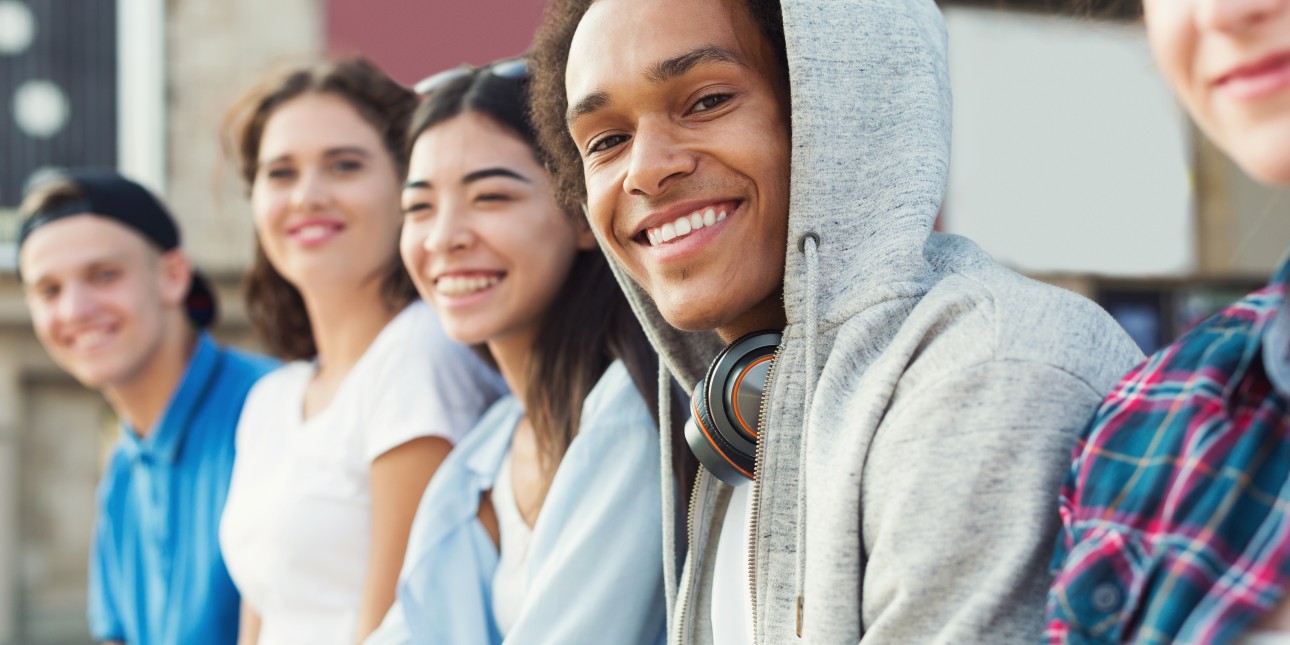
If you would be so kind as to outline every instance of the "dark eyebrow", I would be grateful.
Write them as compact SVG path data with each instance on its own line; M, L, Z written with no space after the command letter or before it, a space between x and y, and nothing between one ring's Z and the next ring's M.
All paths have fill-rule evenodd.
M647 81L655 85L662 84L686 74L696 66L704 63L746 66L742 58L725 48L715 45L705 45L680 55L653 64L645 74ZM607 106L611 99L606 91L596 91L587 95L571 106L566 115L566 123L570 126L577 118L590 114Z
M609 96L607 92L603 91L596 91L584 97L569 109L566 116L566 123L570 125L578 118L592 113L606 107L609 103Z
M685 74L701 63L726 64L741 66L745 65L740 57L726 49L715 45L706 45L669 59L661 61L652 65L646 75L647 80L656 85L670 81Z
M529 179L511 170L503 168L497 167L478 170L467 174L464 176L461 183L465 185L473 182L492 177L503 177L510 178L527 183L532 183Z
M427 180L413 180L405 183L404 185L404 189L428 189L432 188L432 184Z

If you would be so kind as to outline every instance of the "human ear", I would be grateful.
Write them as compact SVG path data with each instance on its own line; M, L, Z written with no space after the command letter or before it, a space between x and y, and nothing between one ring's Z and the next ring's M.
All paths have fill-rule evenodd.
M158 269L161 293L164 301L170 304L182 304L187 296L193 277L193 267L189 258L179 248L161 254L158 264Z

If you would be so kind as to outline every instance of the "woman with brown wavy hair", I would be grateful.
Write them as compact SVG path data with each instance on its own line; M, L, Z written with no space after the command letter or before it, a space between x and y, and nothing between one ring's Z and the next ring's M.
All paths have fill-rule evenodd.
M447 340L430 308L420 300L398 257L402 137L415 97L366 60L352 59L295 69L266 80L235 105L226 123L225 144L235 157L248 188L258 240L255 263L246 284L248 315L268 348L289 363L263 379L249 395L238 430L236 462L220 535L229 571L244 597L241 643L351 643L366 637L390 606L413 515L422 490L453 445L505 386L470 349Z

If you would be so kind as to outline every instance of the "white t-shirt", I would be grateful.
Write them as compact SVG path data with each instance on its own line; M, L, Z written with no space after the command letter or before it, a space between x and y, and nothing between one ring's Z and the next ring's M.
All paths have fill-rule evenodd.
M367 567L371 536L370 468L375 458L417 437L438 436L456 442L504 390L504 383L470 349L447 339L430 307L418 299L402 311L381 332L343 380L330 404L305 422L302 417L305 392L317 366L310 360L290 363L261 379L249 394L237 429L235 466L219 534L226 565L243 598L261 617L260 645L352 643Z
M713 638L714 645L747 645L752 642L752 605L748 563L748 539L750 530L751 482L734 487L721 528L714 568L711 611Z
M528 554L534 531L524 520L518 508L514 490L511 452L509 447L494 482L491 497L498 524L500 544L498 565L493 577L492 600L495 621L501 634L505 637L519 619L527 599L529 583L528 574Z

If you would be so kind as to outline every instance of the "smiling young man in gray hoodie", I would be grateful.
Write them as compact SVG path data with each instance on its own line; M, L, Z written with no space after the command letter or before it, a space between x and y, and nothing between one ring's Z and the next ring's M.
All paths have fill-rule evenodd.
M794 1L722 0L554 0L533 48L534 106L563 202L582 207L666 365L685 388L694 388L723 344L762 329L780 333L755 432L754 482L734 489L704 470L690 496L687 556L677 585L675 562L666 565L671 642L968 643L1034 643L1041 636L1048 563L1058 522L1054 500L1080 431L1117 378L1141 358L1137 348L1100 308L1074 294L1028 280L1000 266L966 239L931 232L949 173L950 105L943 22L933 0ZM675 555L671 527L664 527L665 552ZM663 431L665 465L673 447Z

